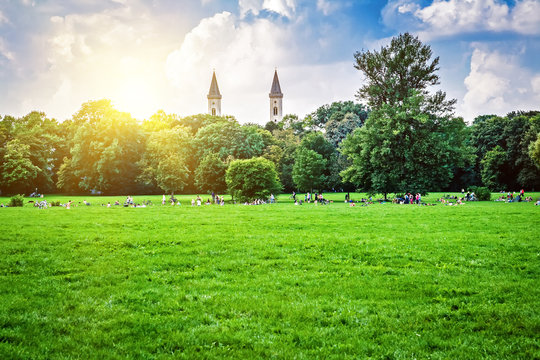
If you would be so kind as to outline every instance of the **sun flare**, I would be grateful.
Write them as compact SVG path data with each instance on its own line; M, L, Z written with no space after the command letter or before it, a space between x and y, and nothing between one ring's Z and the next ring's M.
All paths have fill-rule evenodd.
M157 110L155 93L148 82L143 79L138 79L130 79L124 82L119 88L117 93L112 100L118 110L128 112L134 117L138 119L144 119L149 117Z

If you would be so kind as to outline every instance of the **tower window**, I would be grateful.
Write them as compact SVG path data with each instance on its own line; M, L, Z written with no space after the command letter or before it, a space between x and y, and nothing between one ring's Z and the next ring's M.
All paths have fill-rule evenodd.
M274 106L273 111L274 116L277 116L278 114L278 109L279 108L275 107Z
M215 116L216 114L216 109L214 108L212 108L212 115Z

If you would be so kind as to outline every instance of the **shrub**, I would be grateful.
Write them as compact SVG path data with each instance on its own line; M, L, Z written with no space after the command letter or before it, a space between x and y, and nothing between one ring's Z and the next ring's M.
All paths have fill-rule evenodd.
M278 193L281 189L281 185L278 178L274 163L264 158L260 157L246 160L236 160L231 163L226 173L226 182L231 195L241 201L250 201L256 199L265 199L273 193Z
M24 204L24 199L23 195L19 195L16 195L10 198L9 206L12 207L22 207Z
M491 191L486 187L472 187L468 190L471 192L475 192L474 193L476 197L479 201L490 201L491 199Z

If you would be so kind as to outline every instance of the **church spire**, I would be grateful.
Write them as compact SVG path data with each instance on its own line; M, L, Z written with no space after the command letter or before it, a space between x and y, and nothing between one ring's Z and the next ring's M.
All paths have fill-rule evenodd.
M283 92L282 94L276 68L274 75L270 93L269 95L270 101L270 121L277 122L281 121L283 117L282 110Z
M208 114L216 116L221 116L221 102L222 96L220 93L214 69L208 96L207 94L208 104Z
M218 85L215 73L215 71L214 69L211 83L211 85L209 90L209 94L207 95L208 99L221 99L222 96L221 96Z
M274 75L273 81L270 93L270 96L283 96L282 92L281 91L280 85L277 73L277 69L276 68Z

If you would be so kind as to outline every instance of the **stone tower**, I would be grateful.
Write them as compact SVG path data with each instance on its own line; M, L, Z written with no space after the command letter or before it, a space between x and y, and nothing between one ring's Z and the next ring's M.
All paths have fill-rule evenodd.
M210 88L207 96L208 102L208 114L216 116L221 116L221 102L222 96L220 93L215 73L214 69Z
M283 117L282 108L283 93L281 91L280 85L277 73L277 70L275 70L274 76L271 89L269 96L270 100L270 121L277 122L281 121Z

